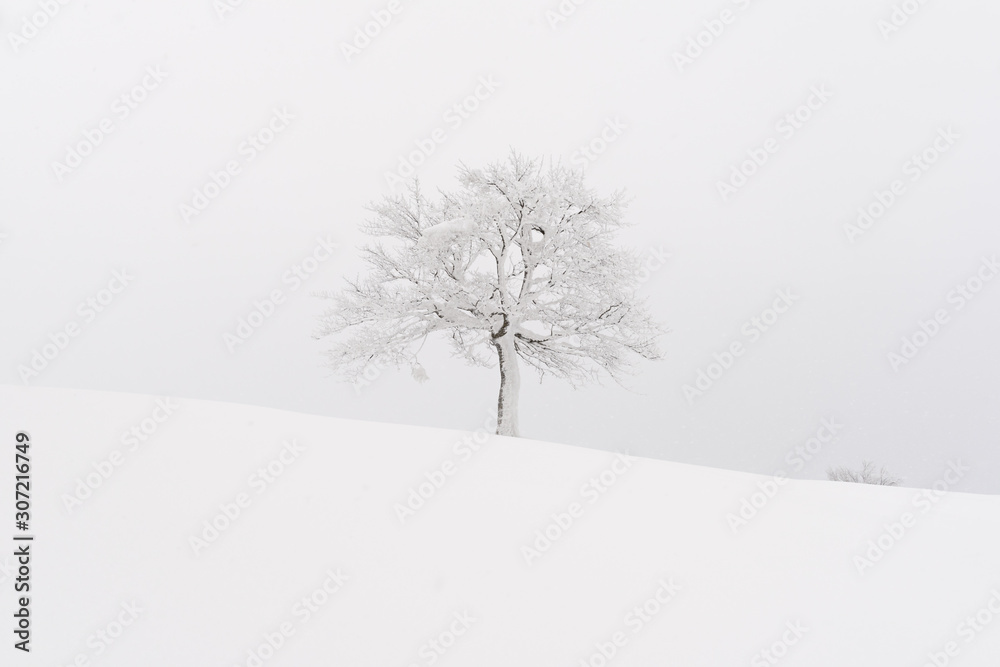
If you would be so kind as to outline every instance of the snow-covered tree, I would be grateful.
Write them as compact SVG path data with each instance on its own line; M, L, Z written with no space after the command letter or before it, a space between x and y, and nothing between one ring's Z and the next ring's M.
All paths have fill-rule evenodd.
M845 467L832 468L827 471L827 480L890 486L898 486L903 480L891 474L883 467L877 471L873 462L864 460L860 469L856 470Z
M577 385L600 379L602 372L618 382L639 358L659 359L656 339L663 331L651 318L635 293L638 260L635 254L612 245L615 233L625 225L623 194L602 198L583 185L583 173L513 155L508 160L480 169L459 168L459 188L430 202L414 183L407 196L387 197L369 207L372 215L362 230L375 240L362 250L371 272L348 283L342 292L321 294L335 303L321 318L317 338L333 336L336 344L326 353L330 367L345 380L356 379L370 363L410 367L417 381L428 379L416 356L430 333L448 336L455 355L474 365L499 366L498 434L518 436L518 400L522 362L543 377L550 375Z

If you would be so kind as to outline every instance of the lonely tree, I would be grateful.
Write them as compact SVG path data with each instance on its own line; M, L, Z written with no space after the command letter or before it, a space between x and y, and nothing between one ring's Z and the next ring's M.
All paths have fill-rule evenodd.
M659 359L656 338L662 333L635 295L638 262L635 254L613 246L614 234L625 225L621 193L603 199L584 186L582 173L514 156L481 170L460 168L458 190L441 193L436 202L425 199L416 183L405 197L388 197L369 207L372 215L362 230L374 240L362 250L371 271L350 282L343 292L321 294L335 303L321 318L317 339L333 335L335 342L327 354L330 367L345 380L356 379L370 363L410 367L416 380L427 379L416 357L428 335L439 333L449 338L454 355L472 364L499 368L498 435L518 436L518 400L522 365L532 368L543 378L548 374L578 385L601 378L602 371L617 381L638 358Z

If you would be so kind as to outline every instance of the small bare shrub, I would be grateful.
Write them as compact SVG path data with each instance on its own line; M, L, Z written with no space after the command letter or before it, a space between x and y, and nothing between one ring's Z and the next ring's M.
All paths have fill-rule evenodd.
M891 474L883 467L877 471L874 463L866 460L862 462L861 469L855 470L845 467L832 468L827 471L829 481L836 481L860 483L889 486L897 486L902 482L901 478Z

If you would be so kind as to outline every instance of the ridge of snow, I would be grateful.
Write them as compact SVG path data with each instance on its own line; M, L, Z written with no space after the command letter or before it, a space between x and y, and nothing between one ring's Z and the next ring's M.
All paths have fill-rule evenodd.
M94 391L0 386L0 420L10 443L19 429L32 435L35 639L31 659L16 655L9 664L71 664L80 654L101 665L255 664L249 656L285 625L293 631L262 665L431 665L478 665L601 665L601 651L615 654L606 665L922 665L955 641L954 665L985 665L1000 654L1000 616L973 633L966 620L1000 600L1000 497L942 493L925 513L914 502L928 491L789 479L735 533L726 518L775 482L769 477L660 461L531 440L322 417L258 407L179 398L171 415L156 423L157 397ZM124 460L71 512L63 500L116 449ZM189 541L243 493L250 503L197 555ZM142 614L98 656L93 633L112 624L128 603L138 603ZM859 573L856 559L901 524L904 513L915 519L872 566ZM530 565L522 549L571 514L575 502L581 513ZM435 487L422 506L402 522L395 507L424 483ZM122 435L155 421L153 432L131 452ZM259 471L284 456L281 473L265 484ZM774 664L760 653L794 638ZM457 629L463 633L439 656L433 647ZM587 481L618 470L601 493ZM12 473L2 475L0 494L12 499ZM658 608L641 625L635 607ZM306 597L326 600L307 614ZM477 437L486 443L465 458Z

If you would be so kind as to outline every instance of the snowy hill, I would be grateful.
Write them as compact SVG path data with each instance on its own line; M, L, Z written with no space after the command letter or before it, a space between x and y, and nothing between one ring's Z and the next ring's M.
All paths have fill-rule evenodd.
M179 666L184 665L524 666L783 665L794 666L995 665L1000 647L1000 497L761 477L527 440L309 416L250 406L112 393L0 386L0 422L11 453L18 430L30 433L32 464L32 653L3 648L3 665ZM13 614L13 557L0 558L4 614ZM13 499L13 459L10 454L0 482L0 496ZM957 461L940 475L943 489L964 473Z

